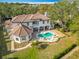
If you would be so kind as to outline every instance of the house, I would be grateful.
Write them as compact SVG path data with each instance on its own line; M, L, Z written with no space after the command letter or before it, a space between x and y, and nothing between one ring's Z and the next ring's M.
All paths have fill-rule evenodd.
M12 23L15 25L15 24L19 24L20 23L32 29L34 33L35 32L39 32L43 30L46 30L51 28L50 21L48 17L39 13L35 13L37 14L31 14L25 15L25 14L16 16L12 19Z
M41 33L39 32L51 29L51 26L49 18L45 15L38 13L34 14L30 14L26 15L27 14L20 15L13 17L11 21L9 21L8 26L6 25L8 30L9 27L10 34L10 38L16 42L20 43L26 41L28 41L32 38L37 36L37 33Z

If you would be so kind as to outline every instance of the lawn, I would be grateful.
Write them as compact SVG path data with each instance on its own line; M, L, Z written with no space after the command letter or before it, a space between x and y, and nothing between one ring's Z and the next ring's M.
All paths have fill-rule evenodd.
M52 43L49 45L48 46L48 47L42 50L36 49L38 48L33 47L26 49L25 49L21 51L10 54L7 55L2 58L5 59L11 58L20 59L53 59L53 57L61 52L66 49L74 43L74 39L72 38L65 38L61 40L56 43Z

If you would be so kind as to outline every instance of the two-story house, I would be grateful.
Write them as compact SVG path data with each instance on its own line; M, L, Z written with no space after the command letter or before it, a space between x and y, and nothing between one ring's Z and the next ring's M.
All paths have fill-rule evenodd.
M50 21L48 17L44 15L37 13L36 14L32 14L24 15L26 14L16 16L12 19L12 23L15 24L19 24L20 23L30 28L35 32L36 30L38 32L42 30L46 30L51 28Z
M11 34L10 35L11 35L11 39L15 40L17 42L18 41L19 43L22 42L22 40L21 40L23 38L23 40L27 41L28 38L30 40L32 37L35 37L33 36L35 32L36 33L36 32L38 33L42 31L49 30L51 27L50 21L49 18L47 16L39 13L36 13L36 14L27 14L27 15L26 14L23 14L23 15L18 15L18 16L16 16L14 18L12 18L11 23L12 23L12 25L10 25L12 28L11 28ZM27 36L29 37L26 39ZM31 32L29 31L31 29ZM19 37L19 39L17 37ZM17 33L19 33L17 34ZM30 34L29 33L30 33ZM30 37L31 37L31 38ZM23 41L24 42L24 41Z

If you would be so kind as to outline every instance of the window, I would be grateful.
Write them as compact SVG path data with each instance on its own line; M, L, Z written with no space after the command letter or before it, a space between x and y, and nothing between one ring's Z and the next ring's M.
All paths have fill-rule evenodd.
M49 20L46 22L49 23Z
M36 21L34 21L33 24L38 24L38 22Z
M16 41L19 41L18 37L17 39L16 37Z
M22 38L21 36L22 40L26 40L26 36L22 36Z
M48 30L49 28L49 26L45 26L45 30Z
M45 22L46 21L43 21L43 25Z
M43 31L43 27L40 27L40 31Z
M33 28L33 32L38 32L38 28Z
M30 35L29 38L31 38Z
M27 26L29 26L29 22L27 22Z

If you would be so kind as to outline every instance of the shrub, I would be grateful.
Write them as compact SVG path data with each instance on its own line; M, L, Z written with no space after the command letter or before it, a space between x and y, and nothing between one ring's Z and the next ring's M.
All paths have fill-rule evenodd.
M18 59L18 57L13 57L11 58L7 58L10 59Z
M38 45L38 49L43 49L47 48L48 44L47 43L43 43L43 44Z
M43 42L36 41L34 42L32 42L32 46L37 46L41 43Z
M39 49L43 49L47 48L48 44L43 42L35 41L36 42L32 42L32 46L38 48Z

